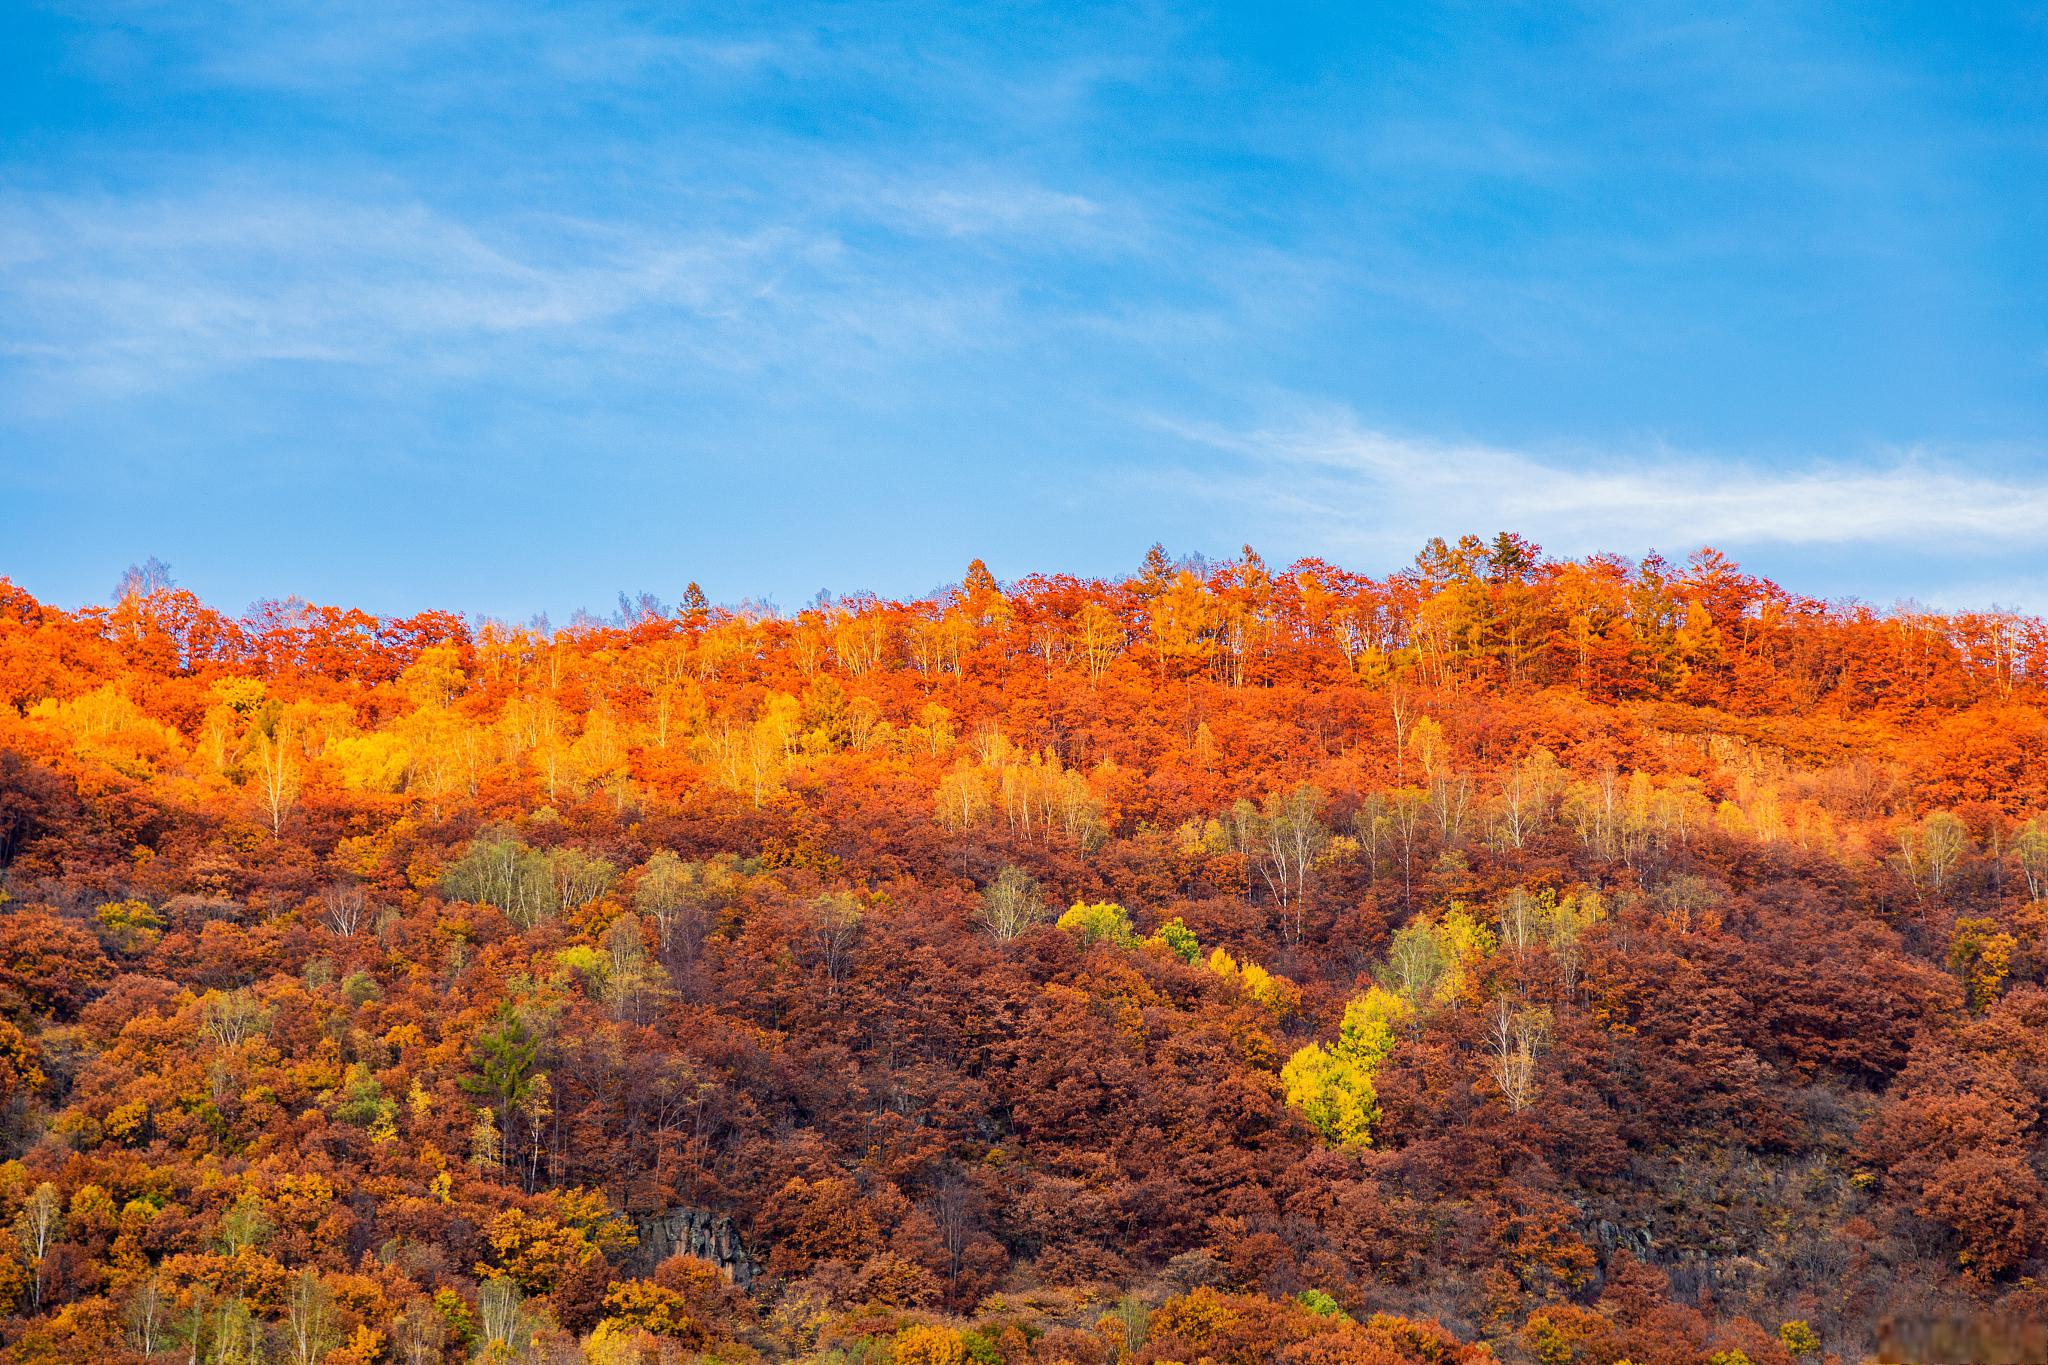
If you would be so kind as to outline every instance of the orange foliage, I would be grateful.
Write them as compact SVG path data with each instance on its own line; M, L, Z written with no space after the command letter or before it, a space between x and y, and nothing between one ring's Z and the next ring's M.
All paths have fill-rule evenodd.
M2048 765L2048 628L2027 617L1828 606L1748 575L1724 558L1559 561L1506 536L1430 543L1409 569L1375 580L1321 562L1175 561L1158 551L1127 581L1037 575L1004 585L977 561L959 586L915 601L829 600L790 616L687 602L553 630L271 601L234 620L169 587L65 612L0 581L0 1328L11 1358L134 1361L174 1340L319 1340L331 1360L447 1360L486 1349L802 1354L833 1343L922 1365L1181 1362L1614 1361L1778 1360L1777 1322L1811 1322L1825 1351L1856 1359L1900 1316L2027 1323L2048 1265ZM1289 1059L1338 1045L1353 1000L1378 1001L1371 1145L1324 1141L1281 1080Z

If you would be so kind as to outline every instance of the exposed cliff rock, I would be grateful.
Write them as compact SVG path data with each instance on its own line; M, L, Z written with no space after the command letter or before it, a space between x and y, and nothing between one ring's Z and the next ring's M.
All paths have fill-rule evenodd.
M636 1271L644 1275L669 1256L677 1254L693 1255L714 1265L737 1286L745 1289L757 1273L729 1216L687 1207L676 1207L635 1220L639 1239L633 1258Z

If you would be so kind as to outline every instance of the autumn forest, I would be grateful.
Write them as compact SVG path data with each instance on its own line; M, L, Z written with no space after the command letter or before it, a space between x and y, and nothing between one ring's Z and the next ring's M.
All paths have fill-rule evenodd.
M2048 624L2008 613L1950 614L1807 599L1719 556L1559 559L1506 534L1431 543L1400 573L1151 554L1128 578L996 577L981 563L924 599L826 598L795 612L644 595L564 627L272 601L224 614L152 567L131 572L110 606L64 611L0 580L0 1343L9 1361L449 1365L464 1361L871 1365L1802 1365L1871 1359L2043 1359L2048 1341Z

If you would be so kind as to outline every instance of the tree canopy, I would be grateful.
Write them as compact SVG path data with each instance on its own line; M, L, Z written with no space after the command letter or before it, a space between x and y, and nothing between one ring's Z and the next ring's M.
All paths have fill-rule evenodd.
M1151 556L1128 581L968 573L922 600L841 599L789 614L652 600L563 630L272 601L234 618L139 570L110 607L65 611L0 582L0 1344L14 1361L855 1360L913 1365L1163 1365L1167 1362L1772 1362L1944 1350L2008 1359L2048 1323L2048 627L2016 614L1891 611L1805 600L1718 557L1560 560L1511 536L1432 543L1399 574Z

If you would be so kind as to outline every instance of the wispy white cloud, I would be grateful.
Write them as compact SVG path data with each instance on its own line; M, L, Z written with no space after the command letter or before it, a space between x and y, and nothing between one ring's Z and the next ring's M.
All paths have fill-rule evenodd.
M1288 425L1240 431L1173 421L1154 425L1231 458L1222 469L1176 475L1178 486L1299 520L1328 542L1374 551L1411 549L1418 535L1443 531L1512 529L1533 535L1554 551L1578 553L1621 548L1894 546L1975 552L2036 542L2048 524L2048 476L2012 477L1973 470L1967 463L1913 450L1852 463L1817 460L1792 466L1684 453L1651 443L1636 451L1519 450L1485 443L1393 435L1364 426L1346 411L1331 411Z
M996 181L979 183L891 185L882 188L878 197L869 201L869 207L885 206L898 212L904 220L950 236L1028 233L1038 237L1065 235L1102 218L1103 206L1084 196L1065 193L1034 184Z
M77 378L145 386L173 377L281 359L371 363L414 354L439 342L526 333L564 336L599 328L635 309L655 308L710 321L743 313L773 287L776 275L831 255L831 240L783 232L660 236L577 223L536 224L520 236L493 235L412 202L380 205L264 195L217 194L152 200L17 199L0 217L0 350Z
M734 372L793 361L840 368L880 353L988 343L1018 325L1009 308L1017 271L983 262L969 270L903 269L901 250L863 230L906 239L980 240L1024 258L1089 232L1099 249L1116 250L1096 201L974 167L881 175L841 166L802 190L744 212L722 213L683 203L599 221L530 212L469 217L361 187L344 197L318 198L260 184L151 196L18 195L0 206L0 364L34 377L40 398L157 389L275 361L394 366L429 374L530 365L536 353L624 364L688 362Z
M100 59L122 66L149 66L161 78L194 86L317 98L371 91L385 106L517 110L553 105L564 96L653 95L687 109L711 87L789 80L917 105L936 102L1014 127L1062 122L1106 85L1129 82L1146 72L1156 16L1131 15L1106 31L1085 32L1055 11L1030 21L1014 15L987 33L961 32L908 11L892 24L860 9L801 0L756 12L650 7L613 0L557 5L450 0L424 7L391 0L338 0L284 7L259 0L219 0L202 11L157 0L45 0L81 22L105 28ZM996 46L1016 65L991 65Z

